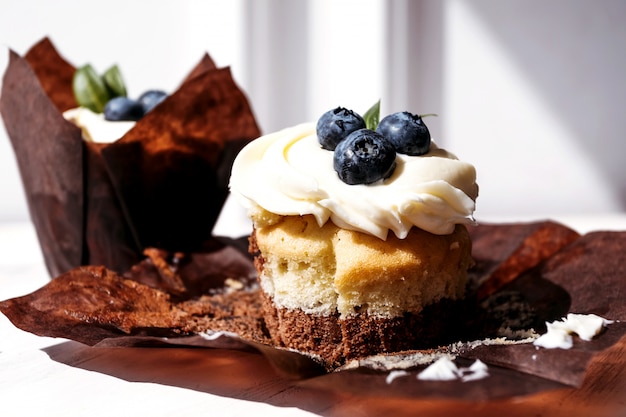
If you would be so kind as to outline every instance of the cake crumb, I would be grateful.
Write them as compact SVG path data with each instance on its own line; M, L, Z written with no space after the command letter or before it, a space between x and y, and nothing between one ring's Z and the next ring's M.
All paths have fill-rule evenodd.
M409 372L402 370L394 370L390 371L386 378L386 382L387 384L391 384L397 378L409 375Z
M442 349L429 352L417 352L405 354L387 354L375 355L364 358L351 360L338 369L343 370L356 369L360 367L381 371L402 370L421 365L427 365L432 363L442 357L446 357L453 360L457 357L448 353L446 349Z
M229 290L235 291L240 290L244 288L244 284L240 281L232 278L227 278L224 282L226 288Z
M560 321L546 322L547 332L534 341L534 346L549 349L557 348L570 349L573 345L573 338L572 334L577 334L581 340L589 341L600 333L605 326L613 323L613 320L608 320L594 314L578 314L570 313Z
M482 379L489 376L487 365L477 359L473 364L468 367L459 367L451 360L447 357L441 357L417 375L418 380L433 381L445 381L460 380L464 382L472 381Z

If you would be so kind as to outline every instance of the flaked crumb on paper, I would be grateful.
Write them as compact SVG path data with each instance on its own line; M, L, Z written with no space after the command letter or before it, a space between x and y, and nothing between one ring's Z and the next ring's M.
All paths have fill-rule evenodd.
M213 341L218 339L221 337L225 337L238 338L240 337L236 333L224 331L209 331L211 330L199 333L199 337L200 336L206 340Z
M226 291L230 291L230 292L244 289L244 283L239 280L232 278L227 278L224 282L224 284Z
M488 366L480 360L476 360L470 367L465 370L462 368L463 374L461 378L463 382L467 382L475 380L479 380L485 378L489 376L488 370Z
M447 381L454 380L460 377L460 373L459 369L454 362L447 357L442 357L431 364L417 375L417 379L428 381Z
M509 327L499 328L497 334L500 336L510 340L518 341L522 341L526 343L530 340L536 339L540 336L534 329L530 328L531 329L514 330Z
M362 367L379 371L388 371L402 369L407 369L418 366L431 364L442 358L446 358L451 361L464 352L475 349L480 346L499 345L511 345L531 343L539 336L533 329L521 331L511 331L511 338L505 337L490 338L468 342L457 342L446 347L431 351L389 355L376 355L350 361L336 370L344 370L355 369Z
M566 321L570 329L579 336L582 340L589 341L600 333L604 327L615 322L593 314L577 314L571 313L566 316Z
M581 340L590 341L601 332L604 327L615 321L605 319L595 314L580 314L570 313L560 321L546 322L547 332L543 334L533 342L535 346L550 349L558 348L563 349L570 349L573 345L573 334L576 334Z
M360 359L352 360L338 369L342 370L355 369L362 367L380 371L388 371L396 369L406 369L417 366L430 364L442 357L447 357L450 359L455 359L457 355L453 355L442 349L440 350L427 353L419 352L405 354L383 355L376 355Z
M483 379L489 376L487 365L477 359L473 364L468 367L458 367L453 361L446 357L442 357L430 365L417 375L417 379L427 381L446 381L459 380L466 382Z
M386 382L387 384L391 384L397 378L409 375L409 372L402 370L394 370L390 371L386 378Z
M512 345L532 343L537 337L535 332L531 330L530 336L522 339L512 339L505 337L489 338L467 342L458 342L453 344L449 346L449 351L454 354L474 349L480 346L503 345Z

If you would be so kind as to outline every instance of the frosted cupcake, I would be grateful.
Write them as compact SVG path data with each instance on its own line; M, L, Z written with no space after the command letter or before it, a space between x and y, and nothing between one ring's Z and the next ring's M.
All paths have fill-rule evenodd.
M338 107L324 114L316 124L303 124L258 138L243 149L234 162L230 183L231 191L247 207L254 229L250 239L265 303L265 317L267 328L275 344L320 356L325 362L336 366L350 359L377 353L392 352L436 345L449 328L450 304L464 297L468 268L472 265L471 242L465 225L472 224L478 189L474 167L435 145L421 118L406 112L393 114L368 129L361 115Z

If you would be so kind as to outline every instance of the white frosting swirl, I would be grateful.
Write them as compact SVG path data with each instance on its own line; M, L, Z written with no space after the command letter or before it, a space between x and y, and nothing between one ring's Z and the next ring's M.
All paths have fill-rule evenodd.
M100 113L95 113L84 107L80 107L68 110L63 113L64 118L81 128L84 140L100 143L111 143L116 141L126 134L134 126L136 122L132 121L109 121L104 118L104 114Z
M421 156L397 155L397 165L391 177L368 185L349 185L340 180L333 168L333 152L322 149L318 142L314 124L306 123L258 138L243 149L234 161L230 183L232 193L250 210L260 208L280 216L313 214L321 227L329 219L339 227L365 232L385 240L390 229L400 238L405 238L411 227L415 226L435 234L448 234L452 232L456 224L472 224L476 198L478 194L475 169L471 164L460 161L455 156L432 143L428 153Z

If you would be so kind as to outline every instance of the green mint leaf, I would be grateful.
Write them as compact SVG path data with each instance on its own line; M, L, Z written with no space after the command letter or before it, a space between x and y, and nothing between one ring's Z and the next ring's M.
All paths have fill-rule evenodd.
M125 97L127 96L127 92L123 78L121 73L117 65L113 65L108 69L105 72L102 77L105 84L110 93L110 97L112 98L120 96Z
M366 128L372 130L376 130L379 123L380 117L380 98L374 105L367 110L363 117L366 125Z
M111 97L103 80L89 63L76 70L73 77L72 86L76 100L79 106L88 108L94 112L98 113L102 113L106 104Z

